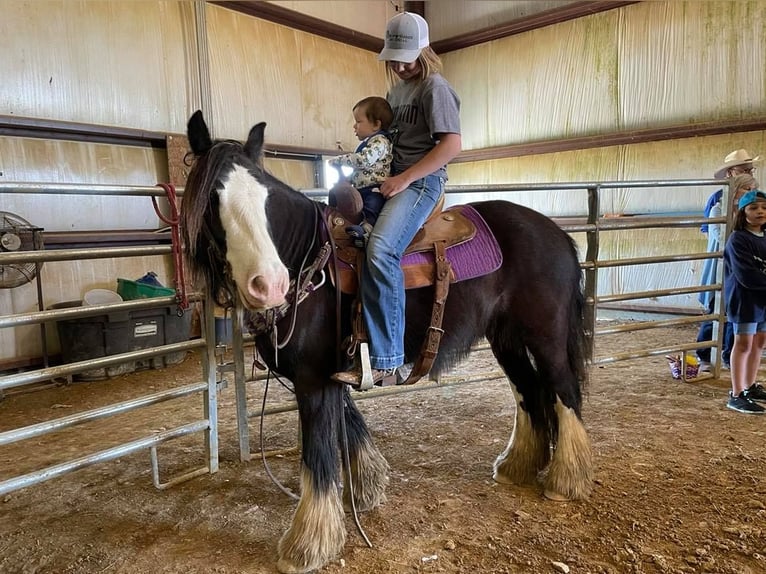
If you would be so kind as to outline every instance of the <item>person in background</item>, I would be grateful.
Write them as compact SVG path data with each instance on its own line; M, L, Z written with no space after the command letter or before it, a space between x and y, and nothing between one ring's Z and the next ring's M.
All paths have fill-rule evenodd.
M742 149L729 153L714 174L715 179L735 178L739 176L753 176L756 169L755 164L761 159ZM707 252L719 252L724 245L723 226L704 223L700 230L708 235ZM732 215L735 211L736 201L748 190L756 188L758 183L750 182L751 187L745 188L750 180L740 179L736 182L730 181L729 191L732 202L730 209L725 210ZM719 189L708 198L703 214L709 218L720 217L723 211L723 189ZM728 369L734 337L729 322L723 324L724 331L721 358L723 368ZM717 283L717 260L713 258L704 260L701 278L701 285L711 285ZM715 292L701 292L698 299L709 315L715 312ZM711 348L697 349L697 356L700 362L700 371L710 371ZM706 321L701 324L697 338L698 342L712 340L713 321Z
M350 183L360 195L362 204L361 215L350 217L350 221L356 224L345 229L348 233L359 239L369 234L376 221L385 201L385 197L380 193L380 186L391 173L392 145L388 129L393 119L393 111L385 98L372 96L357 102L352 109L355 135L361 141L354 153L343 154L330 160L330 165L339 169L344 166L351 167L353 171L350 177ZM353 189L346 188L342 193L354 193ZM341 193L339 188L336 193Z
M727 241L724 252L724 296L728 318L732 324L735 339L731 357L731 376L732 388L727 403L728 408L745 414L762 414L766 409L755 401L766 401L766 390L756 380L763 350L766 345L766 234L766 193L757 190L748 192L740 198L734 224L734 230Z
M441 74L441 61L429 44L428 24L420 15L403 11L388 22L382 51L377 59L385 61L390 88L387 97L395 115L390 129L394 133L392 175L379 188L387 199L369 238L362 275L361 292L363 314L368 335L373 383L395 382L397 368L404 363L405 291L400 261L405 250L443 195L447 164L462 150L459 114L460 100L450 85ZM334 374L332 380L354 386L361 384L361 368Z

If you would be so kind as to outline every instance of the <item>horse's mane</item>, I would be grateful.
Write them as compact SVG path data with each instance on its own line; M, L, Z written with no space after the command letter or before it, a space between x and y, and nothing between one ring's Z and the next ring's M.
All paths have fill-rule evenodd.
M223 307L232 306L234 299L234 286L228 277L226 260L222 255L225 251L225 247L218 244L215 229L221 224L212 219L214 192L218 186L223 174L227 173L229 167L240 157L244 164L246 158L242 144L233 140L222 140L217 142L206 152L197 156L185 184L181 213L181 231L185 249L185 259L193 281L207 285L217 303Z
M187 179L185 186L182 211L187 253L192 258L196 256L198 239L204 223L206 214L210 206L212 192L216 189L217 182L221 180L221 173L233 163L233 158L241 154L242 147L241 143L231 140L223 140L215 144L205 153L197 157ZM236 150L233 154L232 147Z

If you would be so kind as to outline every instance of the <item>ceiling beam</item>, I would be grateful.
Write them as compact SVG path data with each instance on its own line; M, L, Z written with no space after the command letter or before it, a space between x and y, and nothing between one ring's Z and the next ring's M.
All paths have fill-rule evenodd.
M358 31L312 17L268 2L256 1L213 1L212 4L288 27L313 34L373 52L380 52L383 47L383 39L362 33Z
M595 1L581 1L516 19L510 22L466 33L455 37L433 42L432 47L439 54L464 48L581 17L637 3L639 0L597 0ZM255 17L377 53L383 49L383 38L378 38L267 2L239 0L213 1L208 3ZM426 10L425 2L409 1L404 3L404 9L421 14Z
M639 1L605 0L603 1L582 1L551 9L513 20L506 23L469 32L454 37L432 42L432 48L439 54L466 48L524 32L605 11L637 3Z

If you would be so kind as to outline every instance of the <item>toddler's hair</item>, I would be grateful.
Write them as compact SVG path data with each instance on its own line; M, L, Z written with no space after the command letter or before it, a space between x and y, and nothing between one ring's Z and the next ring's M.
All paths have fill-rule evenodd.
M386 99L378 96L372 96L363 99L356 103L352 109L354 110L361 108L367 119L372 122L380 121L382 130L387 130L393 121L393 112L390 105Z

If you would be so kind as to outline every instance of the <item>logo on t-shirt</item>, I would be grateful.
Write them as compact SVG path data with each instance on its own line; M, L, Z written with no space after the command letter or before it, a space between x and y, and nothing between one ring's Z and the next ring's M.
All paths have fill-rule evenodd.
M393 110L394 112L395 123L398 122L414 125L417 123L418 115L418 109L416 105L403 104L405 105L398 106Z

